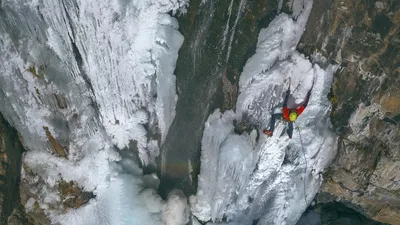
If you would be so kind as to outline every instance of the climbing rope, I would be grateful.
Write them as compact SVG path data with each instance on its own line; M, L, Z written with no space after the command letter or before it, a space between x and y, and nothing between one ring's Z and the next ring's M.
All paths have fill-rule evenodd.
M305 165L304 176L304 201L305 199L306 206L308 206L306 192L306 182L307 166L307 161L306 157L303 143L301 134L300 129L300 127L296 124L298 123L294 122L296 126L296 128L299 134L302 150L304 158Z

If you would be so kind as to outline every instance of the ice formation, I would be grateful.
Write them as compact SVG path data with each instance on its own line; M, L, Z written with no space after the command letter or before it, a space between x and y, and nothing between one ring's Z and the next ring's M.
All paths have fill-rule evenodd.
M294 225L314 197L320 186L322 179L321 173L329 164L335 155L336 147L336 136L331 130L329 115L331 105L327 98L336 66L330 65L324 70L296 51L296 47L304 30L313 1L303 1L304 5L296 6L293 16L282 13L274 19L266 29L262 29L259 35L256 53L248 60L240 77L239 87L240 91L235 111L228 111L221 113L218 109L208 118L202 139L201 166L198 193L190 198L192 214L202 221L212 221L218 224L253 224L253 220L259 219L258 224ZM288 87L290 77L293 100L287 104L300 104L304 99L314 80L314 85L308 107L296 121L293 138L289 139L285 132L285 123L279 121L273 136L269 137L261 133L258 142L254 136L256 129L250 134L244 133L240 135L234 132L234 120L245 120L261 129L266 128L272 113L282 107L283 96ZM224 221L228 223L217 223Z
M40 198L38 203L54 223L79 225L160 224L177 224L173 221L186 221L185 204L181 204L177 207L170 203L166 203L145 185L143 174L136 160L122 159L115 149L130 148L138 153L143 164L152 163L158 152L156 141L163 141L175 114L176 101L174 68L183 37L178 31L178 21L167 13L185 9L188 2L183 0L137 0L131 1L107 0L60 0L38 1L7 0L1 1L0 40L0 89L1 113L18 131L28 152L24 155L24 162L34 175L35 179L29 180L26 170L22 176L26 183L39 186L32 189ZM74 182L85 191L92 192L96 197L83 207L61 213L52 207L60 200L57 191L57 185L60 180ZM159 140L147 134L161 134ZM167 216L162 216L167 209Z

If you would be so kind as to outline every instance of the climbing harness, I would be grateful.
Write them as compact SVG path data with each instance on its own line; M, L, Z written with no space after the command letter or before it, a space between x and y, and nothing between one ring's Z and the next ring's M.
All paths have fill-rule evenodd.
M304 182L304 198L306 205L307 207L308 205L306 191L306 183L307 167L307 163L304 147L302 140L301 132L300 131L300 127L296 124L298 123L294 122L296 126L296 128L299 134L300 140L301 145L304 158L305 165L304 176L303 180Z

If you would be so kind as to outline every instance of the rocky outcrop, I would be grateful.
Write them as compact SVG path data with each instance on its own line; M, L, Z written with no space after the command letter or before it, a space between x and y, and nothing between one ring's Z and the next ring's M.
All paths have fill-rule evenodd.
M17 206L9 217L7 223L7 225L50 225L51 221L48 219L44 213L44 210L39 207L37 203L36 203L31 206L33 207L28 210L27 212L26 209L21 203L18 207Z
M319 56L324 56L330 62L338 63L340 67L335 75L331 98L334 104L331 119L336 131L340 136L338 154L335 160L325 175L325 181L315 201L320 202L328 202L335 201L340 202L366 216L375 220L390 224L400 224L400 82L400 1L362 1L322 0L315 2L308 23L307 28L298 48L307 55L314 56L314 61L319 63L323 68L324 62Z
M33 225L33 224L29 222L26 216L25 211L22 205L19 205L19 207L15 208L12 213L8 218L7 223L7 225Z
M21 181L21 162L24 149L22 145L18 134L3 118L0 113L0 224L17 225L49 225L50 221L46 216L43 209L41 208L36 200L40 197L35 193L35 187L38 187L44 183L41 179L34 174L26 165L23 166L24 176ZM64 211L68 209L80 207L94 197L93 193L82 191L84 190L73 182L60 181L56 187L60 197L60 202L55 205L50 205L50 207ZM57 142L48 129L44 128L50 143L55 153L63 158L67 156L65 149Z
M21 206L14 211L12 217L18 221L25 220L34 225L50 225L51 223L47 217L44 210L47 207L60 213L65 213L67 210L79 208L85 204L91 199L95 197L93 193L84 191L79 185L72 181L69 182L62 180L56 183L56 185L50 187L45 185L44 179L38 176L23 162L23 174L20 187L20 202ZM57 193L57 198L43 205L40 204L40 198L43 198L42 194L37 190L47 188L50 193Z
M17 132L4 120L0 113L0 224L6 224L7 219L12 212L14 207L16 206L19 198L19 191L18 187L20 178L21 157L22 157L23 148L19 140Z
M48 138L51 148L56 155L66 158L67 156L67 152L65 148L59 144L59 143L53 136L49 130L48 127L43 127L44 131L45 130L47 138Z
M385 225L385 224L375 221L369 219L352 209L347 207L341 203L333 202L332 203L318 204L310 208L305 212L303 216L296 225L322 225L320 224L327 225Z
M21 182L21 171L22 155L24 148L21 143L21 139L17 132L8 123L0 113L0 224L15 225L50 225L50 220L45 215L43 209L40 208L33 198L31 200L28 193L31 193L32 188L27 186L26 182ZM28 211L24 206L28 206Z
M86 192L81 189L77 184L71 181L69 182L64 181L60 181L58 184L58 189L60 194L63 207L67 209L76 208L78 208L83 205L87 203L90 199L94 198L94 196L92 192Z

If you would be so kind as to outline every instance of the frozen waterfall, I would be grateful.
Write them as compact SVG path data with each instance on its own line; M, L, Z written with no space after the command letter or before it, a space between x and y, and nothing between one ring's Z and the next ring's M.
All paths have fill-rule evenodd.
M227 111L222 113L218 110L208 117L202 140L201 168L197 195L190 197L191 209L193 214L202 221L226 221L230 224L252 225L254 220L259 219L258 224L294 225L316 194L322 181L321 173L330 163L336 152L336 136L331 130L329 115L331 105L327 98L336 66L330 65L324 70L296 51L296 47L304 30L313 1L305 1L304 7L300 7L296 19L283 13L275 18L266 29L260 31L256 53L248 60L241 75L239 84L240 92L235 111ZM302 102L315 79L315 82L308 107L296 122L293 139L289 139L285 131L285 122L280 122L271 138L261 134L257 141L257 130L239 135L234 132L234 120L245 119L249 122L260 126L259 129L266 128L271 115L283 100L283 96L288 87L288 79L291 78L292 94L298 104Z
M129 146L131 140L143 164L152 163L159 152L157 141L162 142L174 117L176 100L174 71L179 49L184 39L178 31L178 21L167 13L185 9L188 2L179 0L140 0L136 1L102 0L51 0L47 1L25 0L5 0L0 2L0 89L1 113L18 131L28 152L24 155L24 162L29 171L23 171L22 178L39 199L32 198L31 204L36 201L53 223L81 225L162 224L184 224L188 217L183 214L187 207L186 198L170 196L173 200L165 202L151 189L146 189L142 171L138 167L138 161L126 159L117 163L121 158L114 145L121 149ZM92 192L97 197L78 209L60 211L58 203L60 199L57 190L59 181L73 181L85 191ZM160 134L158 138L153 138L149 133Z

